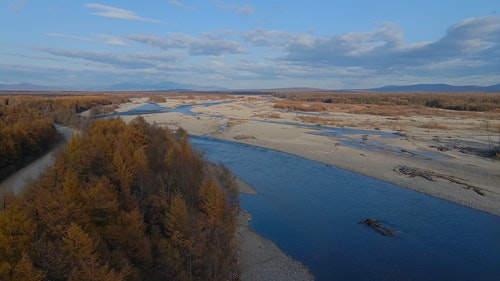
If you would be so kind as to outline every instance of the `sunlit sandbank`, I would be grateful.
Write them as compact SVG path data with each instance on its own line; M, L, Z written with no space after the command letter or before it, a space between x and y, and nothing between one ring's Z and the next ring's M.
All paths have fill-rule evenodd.
M193 135L203 135L265 147L301 156L386 181L500 216L500 188L497 184L500 180L500 161L472 154L455 148L464 143L473 143L486 145L491 142L494 146L499 133L495 131L500 123L498 115L458 114L454 116L438 114L432 115L415 115L411 113L400 112L395 116L377 115L366 113L347 113L343 110L325 112L320 118L316 114L289 110L282 110L273 106L279 99L267 96L204 96L203 100L198 96L179 96L167 98L166 102L158 104L164 107L173 108L188 104L202 104L191 108L192 114L173 112L143 115L147 120L176 129L181 126ZM127 111L144 103L146 99L125 104L117 111ZM207 100L223 102L213 105L203 105ZM342 134L335 131L337 130L355 129ZM316 123L307 122L311 116ZM326 130L334 133L329 134L321 133ZM133 116L123 116L124 120Z

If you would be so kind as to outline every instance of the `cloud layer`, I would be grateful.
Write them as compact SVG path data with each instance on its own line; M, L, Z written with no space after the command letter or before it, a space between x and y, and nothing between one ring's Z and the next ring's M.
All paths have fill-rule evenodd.
M141 17L134 12L127 10L100 4L92 3L88 3L84 5L88 8L97 10L97 12L92 13L93 15L111 18L125 20L141 21L144 22L159 23L159 21L154 19Z
M450 26L437 41L406 42L405 31L395 23L379 21L373 29L360 32L348 32L340 34L316 35L312 32L290 32L260 28L248 30L219 30L195 34L169 32L159 33L101 34L68 34L56 32L46 32L41 34L56 42L49 46L31 46L39 55L32 55L31 61L40 61L40 66L32 67L43 72L43 61L58 62L56 70L66 69L70 72L86 72L89 77L95 72L100 77L111 77L119 73L123 79L157 81L180 79L186 83L197 83L216 84L228 87L257 88L261 87L284 86L291 82L295 86L313 86L329 88L358 88L382 85L386 80L395 83L422 83L435 82L457 84L479 84L500 81L500 15L464 19ZM136 12L95 3L86 3L85 7L93 10L92 15L114 19L155 23L161 23L155 19L139 16ZM221 5L218 8L250 16L256 9L250 5ZM20 74L28 68L12 63L2 63L0 67L0 73ZM188 8L183 1L173 0L165 3L172 8ZM67 48L56 43L79 40L77 47ZM53 71L54 67L46 67L47 71Z
M185 34L173 34L167 37L161 37L152 35L138 34L133 35L126 35L125 38L132 41L167 50L172 49L184 49L191 55L211 55L234 54L245 52L244 48L237 42L225 39L221 37L208 34L202 37L198 38Z

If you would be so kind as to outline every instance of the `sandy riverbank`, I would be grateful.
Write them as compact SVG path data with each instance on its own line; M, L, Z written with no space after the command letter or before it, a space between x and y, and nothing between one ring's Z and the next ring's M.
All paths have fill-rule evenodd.
M399 138L385 138L374 135L352 134L347 136L348 139L367 139L395 149L381 150L368 150L344 145L345 137L317 135L310 133L316 131L315 126L307 128L288 123L304 123L303 114L296 112L286 112L274 109L271 97L256 96L246 97L239 96L219 99L228 102L218 105L193 107L193 111L199 115L187 115L179 113L165 113L144 115L146 120L175 129L182 127L193 135L208 135L212 137L245 143L286 152L406 187L414 190L500 216L500 161L464 153L456 149L438 151L437 147L445 147L451 142L462 143L487 144L491 137L484 124L494 127L500 127L500 119L490 119L486 116L476 116L455 118L435 116L410 116L392 117L364 114L334 113L330 119L335 126L400 134ZM311 277L300 263L295 262L283 253L272 243L254 233L248 226L249 214L242 213L238 233L242 236L241 259L244 280L307 280ZM194 104L206 101L191 97L171 98L161 105L172 108L184 104ZM433 158L426 157L427 153L433 153ZM127 121L135 116L124 116ZM132 108L134 104L127 104L127 109ZM412 153L421 151L421 155ZM319 120L326 123L330 120ZM432 128L436 123L441 125ZM274 276L283 276L278 279Z
M241 271L241 278L243 281L264 280L286 281L291 280L314 280L314 278L307 268L299 262L295 260L279 249L277 245L271 241L259 235L251 228L250 223L252 219L251 214L244 210L241 210L238 219L238 226L236 236L239 246L238 256L239 254L238 264ZM257 194L257 191L245 182L236 177L236 183L241 194Z
M250 223L252 218L251 214L244 210L241 210L238 219L238 226L236 236L239 246L239 257L238 262L241 273L241 278L243 281L264 280L286 281L291 280L314 280L314 278L307 268L299 262L295 260L279 249L277 245L271 241L259 235L251 228ZM236 183L241 194L257 194L257 191L245 182L236 177Z
M213 137L269 148L297 155L392 183L493 214L500 215L500 161L464 153L456 149L438 152L437 147L445 147L452 143L472 143L485 146L492 138L485 125L494 128L500 127L500 120L486 116L455 117L443 116L404 116L392 117L363 114L334 113L330 119L338 126L346 128L363 129L391 133L398 132L401 136L397 138L385 138L378 136L347 135L348 139L367 139L398 150L383 150L375 151L357 148L341 144L347 137L316 135L310 133L317 129L296 126L285 122L303 123L303 114L296 112L285 112L273 108L272 97L260 96L256 97L230 96L219 100L228 102L218 105L193 107L193 111L201 114L195 116L178 113L167 113L144 115L148 121L174 128L182 127L194 135L209 135ZM204 102L195 96L171 98L161 105L169 107ZM397 173L399 166L420 172L410 174ZM123 110L141 104L137 102L133 104L126 104ZM426 158L425 153L430 153L438 157ZM411 154L414 152L422 152L422 156ZM428 124L441 124L434 128ZM125 119L134 118L126 115ZM432 175L427 177L417 175Z
M314 280L313 276L309 272L307 268L283 252L271 241L255 233L251 228L249 224L252 215L245 211L241 211L239 218L239 222L236 237L240 242L239 255L240 257L238 261L241 272L241 278L243 281L264 280L284 281L293 280L301 281Z

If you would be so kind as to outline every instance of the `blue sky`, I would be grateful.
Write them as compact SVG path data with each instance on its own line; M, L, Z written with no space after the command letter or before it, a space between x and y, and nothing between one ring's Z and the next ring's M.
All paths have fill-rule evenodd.
M288 1L162 0L134 1L0 0L0 84L26 83L83 88L125 83L155 84L169 81L188 84L211 85L234 89L293 87L315 87L331 89L365 88L396 84L445 83L457 85L488 85L500 83L500 2L495 0L447 0L391 1L385 0L331 1Z

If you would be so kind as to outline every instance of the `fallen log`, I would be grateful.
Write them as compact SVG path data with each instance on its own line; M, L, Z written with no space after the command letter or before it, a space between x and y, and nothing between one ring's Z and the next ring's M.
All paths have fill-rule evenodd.
M366 218L366 219L358 223L362 223L373 228L374 230L383 235L386 236L394 237L396 234L397 233L393 230L382 225L380 221L375 219L370 218Z

